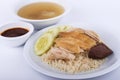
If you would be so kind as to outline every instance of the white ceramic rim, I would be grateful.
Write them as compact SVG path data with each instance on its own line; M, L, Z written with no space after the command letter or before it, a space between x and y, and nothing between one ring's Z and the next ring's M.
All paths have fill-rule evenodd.
M96 77L101 76L114 70L120 66L119 62L120 64L120 59L117 61L111 66L105 69L95 73L92 73L92 75L88 74L84 75L70 75L72 76L68 75L63 76L63 74L60 74L48 71L40 67L33 62L35 61L31 61L33 60L29 57L28 58L29 54L28 56L27 51L29 48L27 47L31 45L28 44L30 43L32 38L40 32L45 32L43 31L49 28L52 28L50 27L47 28L43 29L38 32L31 37L27 42L24 47L24 56L26 60L32 68L41 73L48 76L62 79L86 79Z
M60 18L67 14L70 10L70 6L67 4L65 5L68 7L64 7L66 6L64 5L55 1L37 1L33 2L27 3L17 8L14 13L15 13L16 16L21 20L32 22L41 22L48 21ZM60 15L52 18L40 20L36 20L24 18L19 16L20 15L17 15L18 10L22 7L29 4L33 3L37 3L38 2L48 2L55 3L62 6L64 9L65 10L64 13L63 13ZM67 8L67 9L66 10L66 8Z
M20 25L18 24L25 24L30 25L25 27L30 29L29 30L26 34L16 37L5 37L1 35L0 34L0 38L2 38L8 40L18 39L23 38L26 36L31 34L32 32L33 34L34 29L33 25L29 23L20 21L16 22L12 22L2 25L2 27L0 27L0 29L4 27L7 27L9 25L16 24ZM14 26L12 27L10 28L17 28ZM24 28L20 26L19 26L19 28ZM7 29L3 30L4 31Z

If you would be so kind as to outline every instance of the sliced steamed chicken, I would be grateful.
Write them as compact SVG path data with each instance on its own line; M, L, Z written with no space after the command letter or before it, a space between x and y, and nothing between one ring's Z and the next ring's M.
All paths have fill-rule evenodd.
M74 60L75 58L75 57L72 53L72 52L67 50L63 48L52 47L48 52L48 59L57 59L70 60Z

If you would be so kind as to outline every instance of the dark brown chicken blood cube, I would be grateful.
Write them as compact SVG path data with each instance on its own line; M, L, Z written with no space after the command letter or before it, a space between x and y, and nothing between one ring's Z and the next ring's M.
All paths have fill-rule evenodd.
M104 44L102 43L100 43L90 49L88 56L89 58L98 59L102 59L108 56L114 52Z

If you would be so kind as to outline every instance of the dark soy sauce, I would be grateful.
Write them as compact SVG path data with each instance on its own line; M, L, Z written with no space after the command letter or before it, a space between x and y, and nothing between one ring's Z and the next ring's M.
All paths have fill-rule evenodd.
M7 37L16 37L21 36L27 33L28 31L28 30L24 28L18 28L20 27L16 28L11 28L6 30L1 33L2 36Z

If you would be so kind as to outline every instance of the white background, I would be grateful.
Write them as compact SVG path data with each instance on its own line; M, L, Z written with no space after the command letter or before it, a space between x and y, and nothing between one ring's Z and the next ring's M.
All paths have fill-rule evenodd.
M119 37L120 33L120 1L118 0L60 0L58 1L63 1L69 4L72 8L72 9L69 14L68 14L58 23L75 23L87 26L94 26L99 27L103 26L107 28ZM28 65L23 56L23 47L24 46L20 47L13 48L5 46L0 44L0 80L60 80L58 79L52 78L41 74L34 70ZM14 15L14 14L13 10L15 5L21 1L25 1L23 0L0 0L0 27L4 24L9 22L18 21ZM98 77L90 79L88 80L116 80L120 79L120 66L119 68L103 76Z

